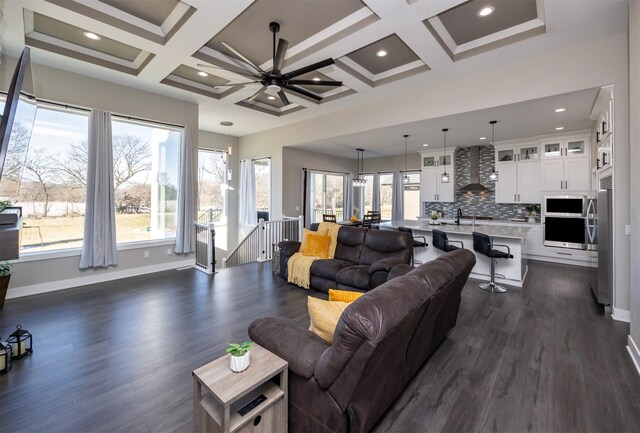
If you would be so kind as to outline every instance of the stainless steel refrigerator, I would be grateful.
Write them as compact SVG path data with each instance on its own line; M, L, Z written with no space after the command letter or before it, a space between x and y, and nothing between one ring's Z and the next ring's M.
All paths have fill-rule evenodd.
M613 251L612 242L612 202L611 198L612 194L610 183L602 180L600 184L601 189L598 190L597 203L597 228L598 258L597 277L592 280L592 289L598 302L606 307L611 305L612 301L612 255Z

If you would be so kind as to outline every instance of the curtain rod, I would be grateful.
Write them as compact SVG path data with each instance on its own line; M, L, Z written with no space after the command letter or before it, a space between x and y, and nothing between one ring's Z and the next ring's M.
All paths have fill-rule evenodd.
M329 173L342 174L346 175L347 174L352 174L348 172L343 172L330 170L326 170L309 168L303 167L302 170L310 170L320 172Z
M116 113L112 113L113 117L123 118L129 120L139 121L151 123L178 128L184 128L184 125L180 125L161 121L140 118L133 116L125 115ZM36 97L36 102L42 102L42 103L60 107L67 109L70 109L87 112L91 112L90 108L83 107L75 105L57 102L41 98ZM2 90L1 94L7 95L7 93Z

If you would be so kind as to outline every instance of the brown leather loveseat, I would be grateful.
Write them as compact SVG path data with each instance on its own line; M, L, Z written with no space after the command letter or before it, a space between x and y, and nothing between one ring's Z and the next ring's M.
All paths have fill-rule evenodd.
M345 309L337 325L332 344L328 344L301 324L281 317L269 317L256 320L249 326L249 335L254 341L288 361L289 365L289 433L321 432L328 433L361 433L369 431L402 391L405 386L455 325L461 298L460 294L475 263L475 255L469 251L462 249L441 256L416 268L405 275L390 280L360 297Z
M329 288L343 290L367 291L387 281L389 272L397 265L410 263L413 244L413 240L410 234L402 232L387 230L379 230L344 226L339 229L335 253L333 259L321 259L314 261L310 269L310 288L328 293ZM287 241L279 243L280 251L280 273L283 278L287 278L288 267L287 261L300 247L300 242ZM317 230L317 224L313 224L310 230Z

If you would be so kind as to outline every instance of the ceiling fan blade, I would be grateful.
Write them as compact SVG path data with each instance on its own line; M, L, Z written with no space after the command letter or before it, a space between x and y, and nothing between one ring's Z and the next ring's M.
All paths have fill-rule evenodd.
M288 83L296 85L308 85L331 86L335 86L339 87L343 85L342 81L326 81L322 80L318 81L312 80L289 80Z
M266 88L266 87L263 86L262 88L255 93L250 97L246 100L248 101L252 101L254 100L264 92L265 92Z
M327 66L331 65L335 63L334 59L330 58L325 60L324 60L302 68L300 68L291 72L284 74L283 78L288 80L289 79Z
M272 73L276 74L280 74L283 64L287 48L288 48L288 41L281 38L278 43L277 49L273 63Z
M260 77L259 75L253 74L249 72L231 67L222 68L222 67L206 64L199 63L198 62L197 67L206 68L216 69L244 76L246 77L259 79Z
M318 101L322 100L322 97L305 89L295 86L291 85L287 85L285 88L288 90L290 90Z
M278 93L278 95L285 107L286 106L290 104L290 103L284 91L282 90L281 89Z
M266 72L256 65L250 60L242 54L237 50L227 43L223 41L219 42L240 59L242 60L250 66L260 74L265 74Z

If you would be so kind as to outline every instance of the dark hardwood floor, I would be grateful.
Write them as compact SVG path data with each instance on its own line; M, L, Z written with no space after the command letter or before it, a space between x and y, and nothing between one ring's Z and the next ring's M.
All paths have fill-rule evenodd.
M252 264L219 272L214 278L193 270L169 272L7 301L0 315L0 335L5 338L19 322L34 335L34 354L17 362L8 374L0 376L0 432L191 432L192 428L192 370L222 355L227 341L245 340L249 322L267 315L282 315L307 324L306 292L272 276L269 265ZM640 379L625 349L629 326L602 315L590 295L587 269L531 261L525 288L512 288L504 295L492 295L477 288L478 281L470 280L464 290L458 324L377 425L375 432L580 432L640 432Z

